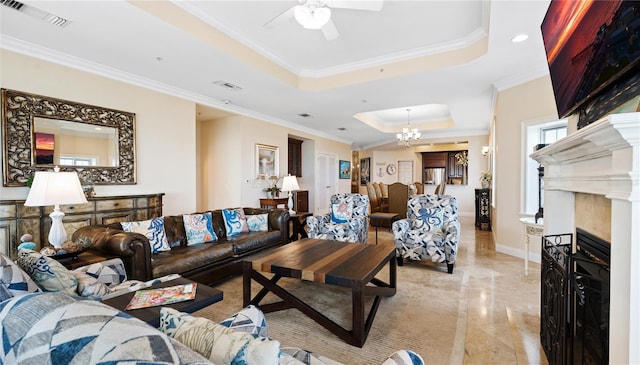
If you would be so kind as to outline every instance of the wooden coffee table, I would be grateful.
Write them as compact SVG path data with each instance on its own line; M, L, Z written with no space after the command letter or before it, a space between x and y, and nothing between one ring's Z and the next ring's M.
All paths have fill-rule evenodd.
M191 313L222 300L223 298L223 292L208 286L204 284L198 283L196 290L196 295L195 299L166 305L180 312ZM160 315L160 306L151 307L128 310L124 309L129 303L135 292L128 293L102 301L103 303L122 311L130 315L140 319L154 327L159 327ZM143 289L151 289L160 288L182 284L194 283L194 281L181 277L176 279L157 284Z
M266 313L293 308L297 309L351 345L362 347L365 342L381 300L381 296L393 296L396 291L396 272L395 245L369 245L358 243L347 243L307 238L274 249L249 259L243 263L243 306L253 304L258 306ZM277 284L278 280L283 277L288 277L351 288L352 294L352 330L347 330L310 306ZM374 277L388 262L389 266L389 284ZM281 302L259 305L261 301L269 291L281 298ZM253 279L263 287L255 297L251 299L251 283ZM373 303L365 319L365 296L375 296ZM274 274L270 280L264 276L261 272Z

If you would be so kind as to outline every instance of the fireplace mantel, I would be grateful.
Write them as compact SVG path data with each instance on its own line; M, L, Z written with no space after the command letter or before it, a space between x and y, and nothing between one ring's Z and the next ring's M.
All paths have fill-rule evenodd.
M575 233L575 192L602 195L611 200L611 290L609 363L640 364L640 311L640 230L640 126L640 113L612 114L591 124L560 140L529 155L545 167L544 182L544 235L553 234Z

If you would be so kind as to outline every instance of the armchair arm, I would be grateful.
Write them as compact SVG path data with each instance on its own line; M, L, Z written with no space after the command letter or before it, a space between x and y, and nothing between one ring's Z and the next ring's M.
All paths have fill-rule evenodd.
M455 261L457 254L457 247L459 242L460 228L460 224L458 220L454 220L444 224L442 229L444 236L444 242L445 252L450 263Z
M151 248L148 239L143 235L138 233L126 232L100 225L84 226L73 233L72 241L85 240L90 240L93 244L90 250L94 250L109 256L121 258L125 266L129 279L146 281L152 279Z
M356 232L357 237L357 241L363 243L367 243L368 238L369 216L361 216L359 217L353 217L348 221L350 232Z
M308 233L309 238L316 238L319 233L320 235L320 228L330 221L330 217L329 213L324 215L314 216L307 217L307 221Z
M394 236L394 241L396 245L401 244L401 243L409 230L411 225L411 223L408 219L404 218L396 221L392 223L392 229Z

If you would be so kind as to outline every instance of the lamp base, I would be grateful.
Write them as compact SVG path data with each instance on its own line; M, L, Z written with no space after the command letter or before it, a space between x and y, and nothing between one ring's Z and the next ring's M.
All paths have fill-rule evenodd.
M49 233L48 237L49 243L53 246L60 249L66 240L67 236L66 232L62 223L62 220L65 214L61 211L58 205L55 205L54 210L49 216L52 220L52 224Z
M293 202L292 193L293 192L289 191L288 196L288 204L289 212L290 214L294 214L296 213L293 209Z

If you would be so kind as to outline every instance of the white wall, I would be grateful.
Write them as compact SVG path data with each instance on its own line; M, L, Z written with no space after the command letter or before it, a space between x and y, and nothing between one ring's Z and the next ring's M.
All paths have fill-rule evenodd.
M131 194L147 194L165 192L164 211L167 215L195 211L196 205L195 103L181 99L55 64L0 49L0 87L5 88L136 113L136 149L137 185L98 185L95 189L98 196L107 196ZM0 187L0 199L25 199L28 193L28 187Z
M337 160L351 160L351 150L349 145L319 137L245 116L233 116L200 123L201 133L200 142L203 190L201 210L211 206L216 208L245 206L258 206L260 198L265 198L264 186L256 178L255 159L256 143L279 147L279 175L284 176L288 170L288 135L293 134L298 138L304 139L303 146L303 176L297 179L301 190L309 190L309 210L314 211L315 204L313 200L315 188L314 168L315 155L322 153L336 155ZM350 180L338 180L338 192L350 192ZM284 193L280 196L285 197Z

